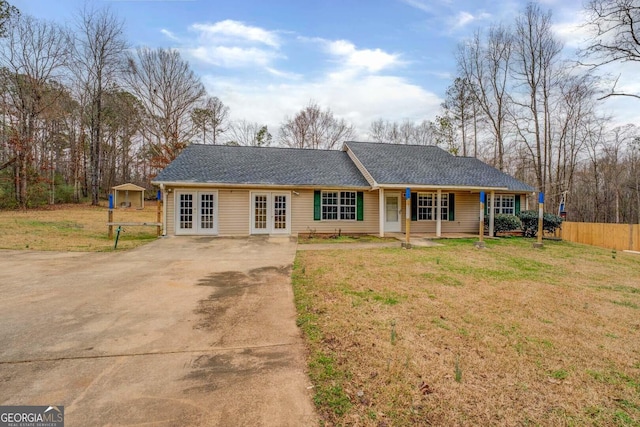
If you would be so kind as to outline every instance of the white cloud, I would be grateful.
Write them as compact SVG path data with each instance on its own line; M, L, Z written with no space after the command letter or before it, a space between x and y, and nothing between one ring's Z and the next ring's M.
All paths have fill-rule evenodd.
M427 13L432 13L434 10L434 6L448 6L452 4L452 0L400 0L400 2L407 4L407 5Z
M401 2L406 4L421 11L429 13L433 11L432 7L429 3L425 1L415 0L400 0Z
M258 83L249 86L246 81L232 80L222 81L214 76L206 76L203 80L209 91L222 99L224 103L230 107L232 118L236 120L245 119L267 125L275 138L283 120L294 115L312 100L316 101L322 108L330 108L336 116L342 118L355 125L359 138L365 138L371 122L379 118L401 121L406 119L418 122L433 117L438 111L441 100L434 94L397 76L383 76L375 75L346 77L340 80L327 75L315 81L302 81L298 83L275 84L263 86Z
M385 52L380 49L357 49L353 43L345 40L336 40L338 41L327 42L327 51L334 56L341 58L344 62L344 67L348 69L363 70L375 73L400 63L398 55Z
M260 67L265 68L270 67L275 60L284 57L280 51L280 40L276 33L258 27L246 25L242 22L230 20L226 20L208 24L197 23L190 26L189 30L196 33L196 37L187 43L183 50L193 58L206 64L229 68Z
M283 78L291 80L298 80L302 78L303 77L301 74L283 71L270 67L266 67L266 71L267 71L274 76Z
M459 29L464 27L474 22L489 19L493 16L491 14L484 12L480 12L474 15L469 12L465 11L461 11L450 21L452 29Z
M205 63L217 66L229 68L234 68L256 66L266 67L276 58L282 56L276 52L268 51L252 47L246 48L242 47L212 46L197 46L199 47L185 49L191 56Z
M583 10L574 14L572 18L552 25L552 30L557 37L569 48L581 48L585 47L586 43L590 36L589 29L584 24L587 18Z
M252 79L247 79L244 72L234 73L234 77L222 77L212 69L204 74L203 81L209 93L216 95L230 108L232 119L249 121L267 125L275 138L278 133L280 124L288 117L293 116L313 100L324 108L330 108L336 116L342 118L355 125L360 138L365 138L371 122L379 118L398 121L407 120L421 121L434 116L439 108L441 100L434 94L400 76L391 74L391 70L406 64L398 53L390 53L378 48L359 48L349 40L331 40L293 35L290 40L264 41L267 34L276 34L266 30L252 32L234 22L223 21L224 25L215 24L190 26L191 30L199 33L191 48L185 50L194 58L204 63L229 68L251 68ZM293 43L307 43L306 50L318 55L322 65L313 68L312 77L275 66L276 59L285 58L285 52L294 53L283 48ZM262 74L256 73L251 67L262 70Z
M280 45L279 38L275 32L269 31L258 27L246 25L242 22L231 20L225 20L212 24L205 24L197 23L192 25L191 29L199 33L201 37L210 41L221 41L230 40L235 42L244 41L252 43L263 44L277 49Z
M179 41L179 38L172 32L164 28L160 30L161 33L173 41Z
M455 25L457 27L462 27L466 25L474 20L474 16L467 12L463 11L458 14Z

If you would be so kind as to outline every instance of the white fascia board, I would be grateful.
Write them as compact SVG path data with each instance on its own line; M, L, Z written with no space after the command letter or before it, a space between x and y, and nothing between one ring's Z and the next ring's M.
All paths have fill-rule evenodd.
M307 189L330 188L334 188L364 190L369 190L372 188L368 186L342 186L319 184L310 185L288 184L266 184L262 183L248 184L244 184L209 182L172 181L152 181L151 184L156 185L162 185L174 188L178 187L191 188L195 187L200 188L245 188L249 189L262 188L285 189Z
M453 190L468 191L472 192L477 191L511 191L506 187L479 187L461 186L439 185L426 185L404 184L384 184L374 188L395 189L402 189L409 188L412 190Z

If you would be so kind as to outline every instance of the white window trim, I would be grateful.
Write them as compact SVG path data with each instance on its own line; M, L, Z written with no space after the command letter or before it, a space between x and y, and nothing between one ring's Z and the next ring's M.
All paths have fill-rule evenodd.
M441 211L445 206L442 206L442 202L446 199L446 214L444 218L441 218L441 221L449 221L449 214L450 210L449 201L449 193L441 193L441 199L440 206L438 206L438 193L424 192L417 192L416 195L417 200L416 201L417 205L416 220L422 222L436 222L438 219L437 215L433 215L433 211L434 212L438 213L439 209ZM431 207L424 207L432 210L432 219L420 219L419 210L420 212L420 204L419 206L420 195L427 196L431 195L433 203Z
M325 190L321 190L320 199L320 206L321 222L356 222L358 214L357 202L358 198L358 191L353 190L330 189ZM354 197L355 204L352 206L355 208L354 215L353 219L340 219L341 211L341 193L346 192L355 193L355 199ZM325 206L323 202L323 195L326 193L338 193L337 201L337 205L325 205L328 206L336 206L338 218L336 219L327 219L323 218L324 214L323 206Z
M197 191L195 190L178 190L174 192L174 222L175 235L217 235L219 226L219 197L218 190ZM214 227L210 229L200 229L200 194L214 194ZM190 194L194 195L194 202L193 221L195 226L191 229L180 229L180 194Z
M516 204L515 200L516 194L496 194L494 202L494 211L495 215L501 214L512 215L516 215ZM506 209L513 210L513 212L505 213L503 211L502 201L503 197L513 198L513 208L504 208Z

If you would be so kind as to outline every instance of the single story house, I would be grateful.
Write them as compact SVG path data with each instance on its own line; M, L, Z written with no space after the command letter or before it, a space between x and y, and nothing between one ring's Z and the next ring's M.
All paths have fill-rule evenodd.
M260 234L334 233L339 230L343 233L364 233L381 235L393 232L404 232L408 216L411 223L411 232L440 234L452 232L478 233L481 191L487 192L491 230L495 213L516 214L522 207L526 209L527 195L535 191L532 187L474 158L455 156L435 146L418 146L346 141L341 151L237 146L193 145L188 147L151 182L160 186L164 203L163 213L164 235L215 235L226 236ZM407 215L405 211L405 188L410 188L411 213Z

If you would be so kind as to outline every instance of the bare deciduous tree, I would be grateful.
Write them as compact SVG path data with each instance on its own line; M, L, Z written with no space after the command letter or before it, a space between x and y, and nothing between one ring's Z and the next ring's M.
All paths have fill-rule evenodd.
M387 121L382 119L378 119L371 123L369 130L369 137L377 142L399 144L430 145L435 143L433 132L432 123L427 120L423 120L420 124L416 124L408 120L401 123Z
M586 26L591 32L592 36L589 46L580 53L584 60L588 60L589 65L596 67L617 62L640 62L640 2L636 0L590 0L586 5L587 19ZM640 98L640 94L617 92L615 82L610 92L602 97L619 96L627 96Z
M261 125L255 122L250 122L246 120L240 120L231 124L229 127L227 145L254 146L269 146L272 141L272 135L270 134L266 125Z
M227 131L228 125L229 107L225 106L221 100L217 97L208 97L205 103L202 107L194 108L191 114L191 119L195 127L202 132L202 143L207 144L207 130L211 131L212 140L213 146L219 142L219 138L223 132Z
M449 118L454 126L461 130L461 139L462 155L467 156L469 143L468 138L469 133L468 130L469 123L474 117L474 108L477 109L473 85L467 80L463 78L457 77L451 86L447 89L445 101L442 105L446 113L445 116ZM474 152L477 153L477 144L476 142Z
M105 92L109 86L115 84L118 74L122 69L125 50L128 46L123 31L124 23L108 9L98 10L86 7L79 12L77 25L78 29L76 34L73 69L82 89L87 95L88 104L87 108L88 124L90 135L90 175L92 204L97 205L99 201L99 195L101 176L100 170L103 120L103 105Z
M349 124L343 119L336 119L330 109L323 110L314 102L309 102L311 103L292 118L287 119L281 126L280 131L280 139L283 145L290 147L300 148L323 149L332 149L337 148L337 144L353 137L355 133L354 126Z
M489 31L484 41L480 32L476 32L472 40L460 46L457 53L457 62L461 77L472 84L476 89L473 93L483 114L489 122L494 141L494 160L500 170L505 170L504 158L508 109L508 87L513 45L512 36L509 30L502 26L492 26Z
M551 26L551 12L544 12L536 5L531 2L516 20L515 30L513 38L513 49L512 74L516 84L516 89L521 89L521 97L512 96L514 122L521 137L532 156L538 189L546 193L548 180L551 176L552 128L551 94L557 87L557 72L555 68L563 45L555 38Z
M34 139L36 135L36 121L44 110L55 101L55 97L45 95L48 82L61 79L64 68L67 64L69 42L67 32L57 25L28 16L18 16L7 29L7 35L0 50L0 61L4 67L3 74L11 103L11 117L15 120L14 135L11 139L16 161L16 197L19 205L25 210L28 204L28 184L33 158Z
M146 130L155 139L149 143L154 167L163 167L173 160L187 144L189 139L193 136L195 129L190 119L190 113L205 95L204 87L187 62L183 60L177 50L143 48L137 48L136 55L129 55L127 62L127 69L124 75L125 80L131 92L137 96L147 113L147 119L144 123Z

